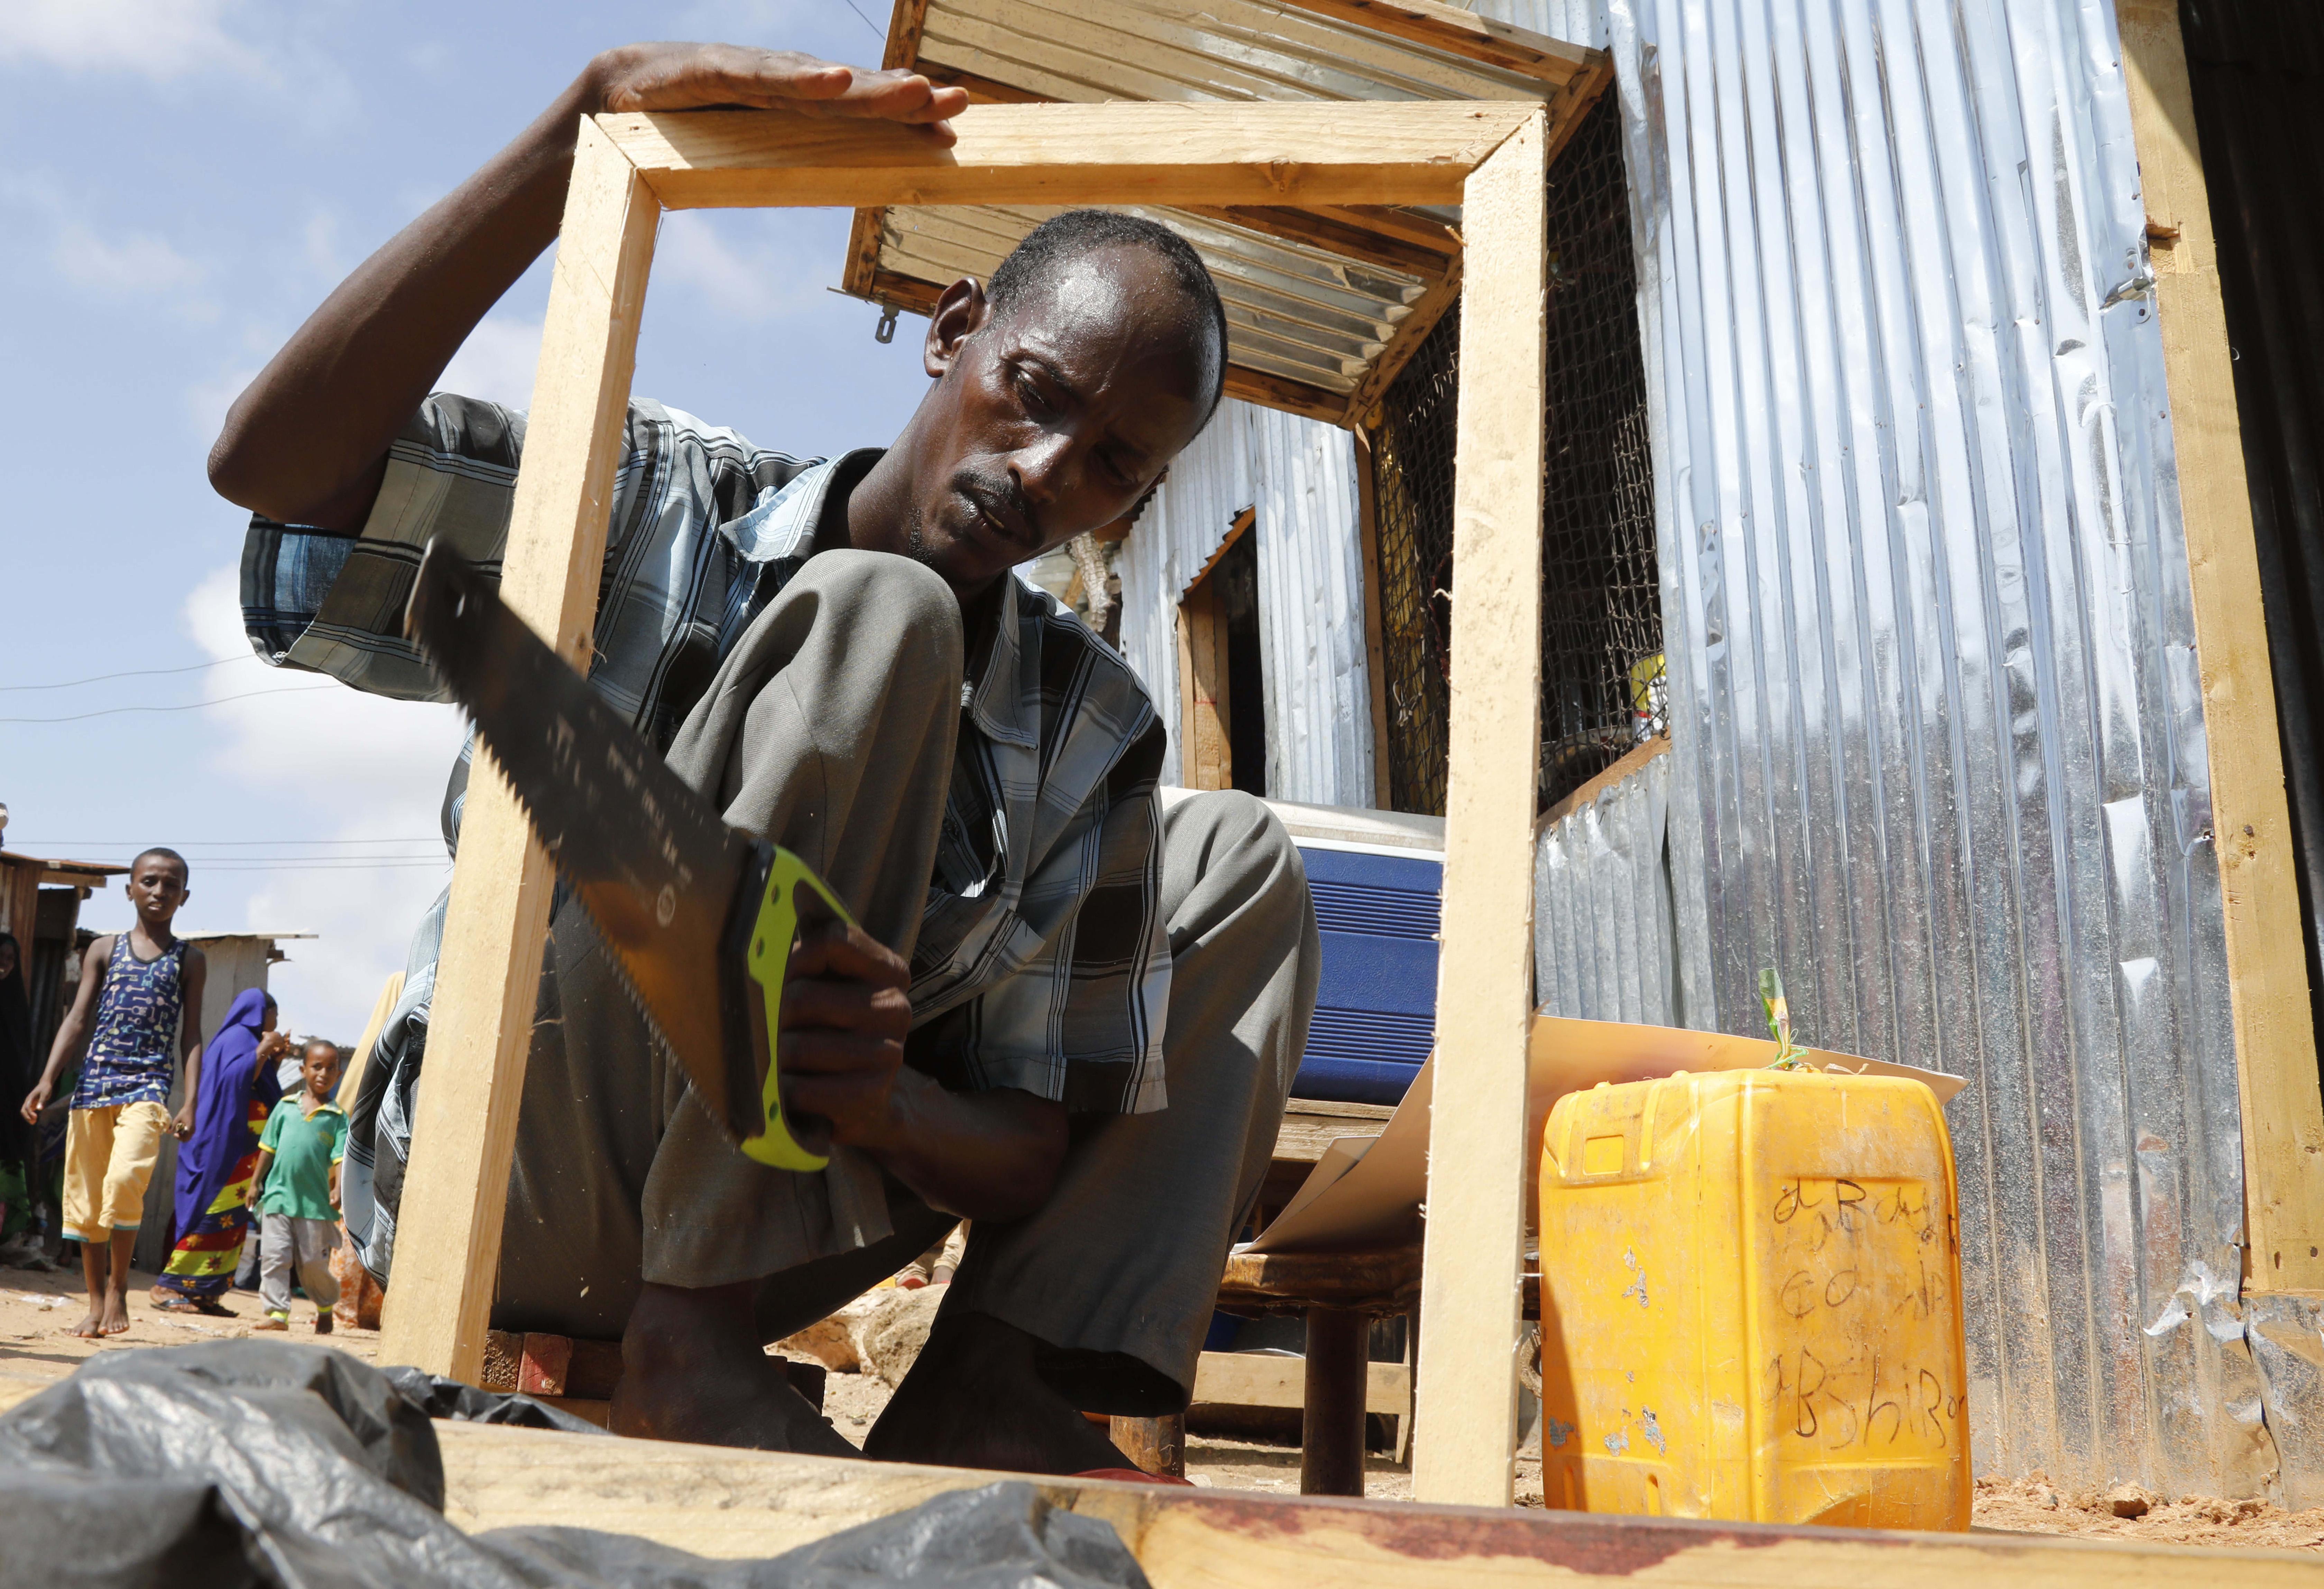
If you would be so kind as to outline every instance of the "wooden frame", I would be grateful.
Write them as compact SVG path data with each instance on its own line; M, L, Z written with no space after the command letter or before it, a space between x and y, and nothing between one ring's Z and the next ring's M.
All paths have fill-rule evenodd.
M2324 1290L2324 1113L2259 570L2207 187L2199 147L2177 0L2116 0L2126 86L2145 204L2192 599L2210 776L2211 821L2220 880L2242 1125L2246 1231L2245 1280L2253 1290Z
M1434 1165L1424 1287L1433 1329L1419 1365L1420 1420L1440 1435L1421 1446L1416 1488L1422 1499L1505 1504L1511 1500L1530 952L1532 772L1538 708L1545 189L1546 113L1538 104L1416 103L971 106L950 150L898 125L761 112L605 115L582 123L547 316L535 398L505 553L502 591L513 609L572 661L586 658L655 226L663 208L997 202L1322 206L1465 203L1471 294L1464 317L1455 520L1463 590L1456 618ZM478 758L451 890L431 1024L429 1085L420 1091L382 1356L474 1382L480 1375L549 906L552 869L489 756Z
M1180 708L1180 781L1186 789L1213 790L1233 788L1231 750L1231 693L1227 655L1227 637L1218 612L1218 591L1210 579L1229 551L1254 528L1255 509L1247 509L1236 518L1224 539L1178 597L1176 620Z

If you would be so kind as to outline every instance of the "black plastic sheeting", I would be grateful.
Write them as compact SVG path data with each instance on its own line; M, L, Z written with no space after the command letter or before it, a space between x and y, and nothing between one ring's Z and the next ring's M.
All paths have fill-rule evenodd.
M0 1585L67 1589L80 1585L274 1585L288 1589L837 1589L907 1581L956 1589L1085 1589L1147 1582L1110 1525L1049 1508L1033 1485L1010 1481L950 1494L766 1561L715 1561L631 1537L573 1529L512 1529L466 1535L444 1519L442 1460L426 1408L430 1401L497 1421L546 1423L553 1409L401 1370L383 1372L327 1348L283 1342L234 1341L106 1354L0 1418Z
M2324 1036L2324 8L2312 0L2182 0L2181 14L2200 152L2210 200L2258 556L2309 961L2312 1012Z

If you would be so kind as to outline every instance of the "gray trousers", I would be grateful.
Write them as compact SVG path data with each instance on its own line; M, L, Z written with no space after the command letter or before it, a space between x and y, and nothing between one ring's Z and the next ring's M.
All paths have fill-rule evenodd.
M1164 1043L1168 1108L1139 1116L1077 1116L1057 1184L1044 1207L1017 1222L978 1221L943 1307L996 1316L1044 1342L1043 1374L1088 1411L1155 1415L1184 1407L1227 1251L1262 1182L1314 1002L1321 947L1299 855L1273 813L1251 797L1225 791L1184 800L1166 817L1161 891L1174 965ZM759 1324L769 1341L816 1321L909 1262L954 1224L862 1158L842 1150L821 1175L790 1175L746 1159L725 1140L623 993L585 910L566 901L555 910L521 1115L493 1325L602 1339L621 1335L641 1281L696 1287L759 1280ZM867 930L908 956L931 875L960 709L961 628L956 600L936 576L907 559L843 550L814 557L739 643L671 747L670 763L719 804L730 822L797 851L831 883Z
M260 1215L258 1239L260 1285L263 1306L270 1313L287 1314L290 1307L293 1270L309 1298L321 1312L332 1310L337 1299L337 1282L329 1267L330 1253L339 1243L340 1234L337 1222L268 1212Z

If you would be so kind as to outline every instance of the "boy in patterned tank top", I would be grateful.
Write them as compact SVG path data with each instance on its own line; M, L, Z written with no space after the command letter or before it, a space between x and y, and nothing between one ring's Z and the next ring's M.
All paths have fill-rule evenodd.
M26 1120L36 1120L66 1063L87 1049L70 1105L63 1193L63 1234L81 1243L90 1313L74 1333L83 1336L113 1335L129 1328L124 1293L143 1205L165 1126L181 1141L192 1132L201 1049L199 1012L207 967L200 949L174 937L171 924L189 893L187 863L175 851L154 847L134 859L126 889L137 919L128 932L96 938L87 952L74 1004L60 1026L45 1069L22 1106ZM173 1122L166 1112L174 1051L183 1058L186 1103Z

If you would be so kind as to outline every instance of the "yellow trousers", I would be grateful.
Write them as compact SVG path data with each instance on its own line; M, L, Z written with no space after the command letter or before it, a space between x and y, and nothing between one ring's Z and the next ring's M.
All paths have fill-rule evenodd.
M155 1166L161 1138L170 1121L163 1104L150 1101L71 1110L69 1118L63 1183L62 1233L69 1239L103 1244L115 1230L135 1229L141 1222L143 1200Z

